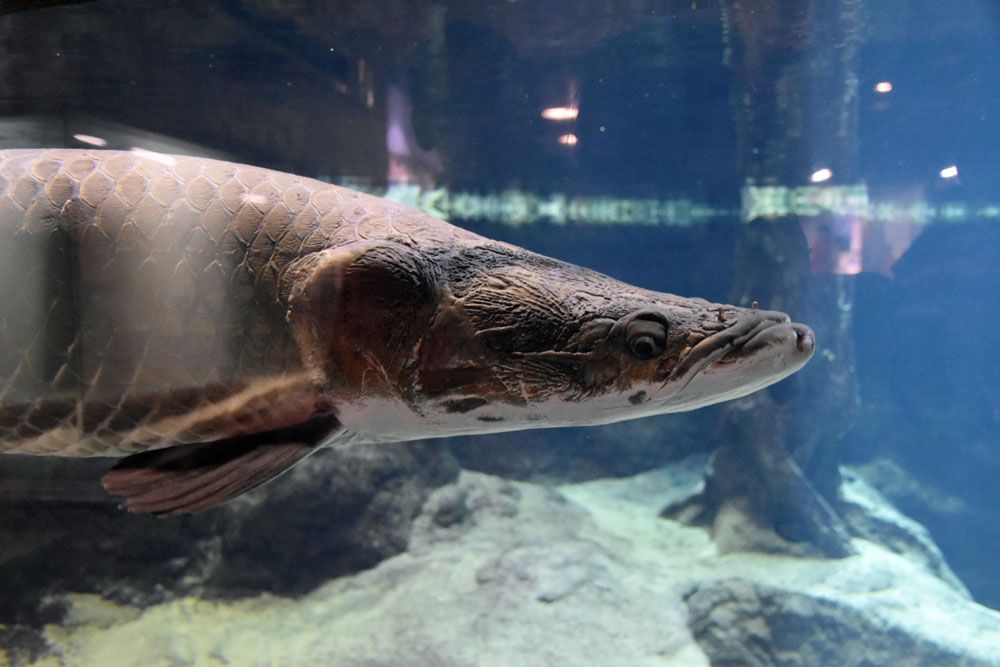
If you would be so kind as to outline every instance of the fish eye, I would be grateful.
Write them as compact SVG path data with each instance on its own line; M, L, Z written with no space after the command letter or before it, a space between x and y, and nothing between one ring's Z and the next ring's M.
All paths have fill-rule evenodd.
M631 355L640 360L648 360L656 357L664 352L666 344L666 327L663 322L643 319L636 319L628 324L626 331L627 346Z

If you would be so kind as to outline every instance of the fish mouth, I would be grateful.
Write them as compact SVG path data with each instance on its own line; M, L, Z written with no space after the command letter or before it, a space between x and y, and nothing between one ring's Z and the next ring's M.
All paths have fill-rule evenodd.
M782 376L800 368L812 356L815 346L815 338L811 329L804 325L791 322L789 317L783 313L775 311L757 311L750 315L741 317L730 326L703 339L688 351L671 371L668 381L682 381L681 389L702 371L710 367L721 369L762 356L769 356L767 352L780 351L789 368L788 373L775 373Z
M713 363L721 365L729 364L752 357L775 347L781 346L807 359L812 356L815 346L815 337L813 331L807 326L800 324L788 322L770 324L753 332L750 337L727 352Z

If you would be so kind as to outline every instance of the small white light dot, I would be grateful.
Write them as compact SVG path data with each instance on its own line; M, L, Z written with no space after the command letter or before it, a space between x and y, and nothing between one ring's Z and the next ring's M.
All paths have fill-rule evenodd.
M814 183L818 183L828 181L832 176L832 171L827 168L821 168L812 173L810 177L810 181Z
M950 165L940 170L939 174L941 178L945 179L956 178L958 175L958 169L956 165Z
M73 137L76 141L87 144L100 147L106 146L107 142L105 139L87 134L74 134Z
M874 88L877 93L884 94L890 93L893 89L893 84L888 81L883 81L877 83Z

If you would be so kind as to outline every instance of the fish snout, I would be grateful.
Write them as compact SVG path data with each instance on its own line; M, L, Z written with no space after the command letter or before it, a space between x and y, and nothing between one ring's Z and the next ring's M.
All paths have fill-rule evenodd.
M723 322L717 321L711 323L716 328L715 332L690 349L673 370L672 377L676 379L699 372L710 365L725 365L755 357L768 356L778 353L790 364L799 366L810 359L815 349L815 335L808 326L792 322L787 314L777 311L750 309L734 309L730 317Z
M802 368L812 358L815 348L815 335L809 326L793 322L783 313L775 311L740 310L729 319L727 326L700 342L678 364L667 385L675 388L666 400L675 409L689 409L744 396L774 383Z
M785 316L781 318L769 317L761 318L745 325L747 332L734 340L730 351L723 357L722 361L733 361L740 358L746 358L772 350L779 351L792 362L799 360L804 362L811 357L815 349L815 336L811 328L805 325L792 322Z
M811 328L802 324L795 323L791 325L795 332L796 336L796 349L802 353L811 356L815 350L815 335Z

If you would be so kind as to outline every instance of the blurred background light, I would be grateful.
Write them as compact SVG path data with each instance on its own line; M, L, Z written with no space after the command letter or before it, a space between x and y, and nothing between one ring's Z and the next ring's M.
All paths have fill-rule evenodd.
M551 107L544 109L541 113L542 117L548 120L557 121L565 121L577 119L579 111L577 108L569 106L559 106L557 107Z
M827 168L822 168L813 172L810 177L810 181L814 183L818 183L828 181L832 176L832 171Z
M939 174L941 178L947 179L956 178L958 175L958 169L956 165L950 165L940 170Z
M73 138L77 141L82 143L100 147L106 146L107 142L105 139L87 134L74 134Z

